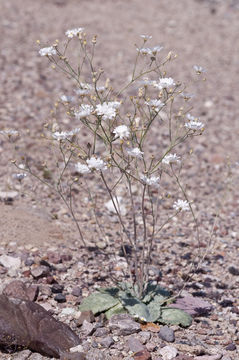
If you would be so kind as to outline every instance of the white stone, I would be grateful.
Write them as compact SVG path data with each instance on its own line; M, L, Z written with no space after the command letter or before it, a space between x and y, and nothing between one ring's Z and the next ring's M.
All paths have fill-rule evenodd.
M9 269L16 270L20 268L21 264L21 259L6 255L1 255L0 258L0 264L5 267Z
M83 349L82 345L77 345L77 346L70 348L70 352L73 353L78 352L82 352L83 350Z
M161 348L159 352L163 359L164 360L170 360L175 358L177 354L177 349L175 347L171 346L166 346L162 348Z
M75 309L68 307L64 308L61 312L61 316L65 316L72 315L75 313Z

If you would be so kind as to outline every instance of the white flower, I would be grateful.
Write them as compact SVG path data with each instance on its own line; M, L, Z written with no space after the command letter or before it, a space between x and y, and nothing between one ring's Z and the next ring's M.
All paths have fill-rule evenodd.
M115 137L119 137L121 139L126 139L130 136L130 132L127 126L125 125L121 125L117 127L113 130L113 132L115 135Z
M194 65L193 68L198 76L199 75L202 73L206 72L206 68L205 70L203 67L196 65Z
M54 132L52 135L53 138L59 141L62 140L63 140L67 139L68 133L69 132L60 132L56 131L58 132Z
M194 116L189 113L186 115L186 118L190 121L195 121L196 119Z
M156 83L156 81L154 80L150 80L147 78L145 78L139 82L141 84L145 86L150 85L155 85Z
M16 180L21 181L28 175L26 173L16 173L18 174L13 174L13 178L18 179Z
M147 55L154 56L160 51L164 48L160 46L156 46L152 48L137 48L137 51L144 55Z
M19 134L18 131L17 131L13 129L8 129L0 131L0 134L5 135L11 136L14 135L18 136L17 135Z
M139 36L145 40L147 40L152 39L152 36L150 35L141 35Z
M98 86L100 87L96 87L96 89L98 92L102 92L105 91L106 87L105 89L105 86Z
M67 131L58 132L58 131L53 133L52 136L52 137L58 141L62 140L71 139L72 136L76 134L80 131L80 128L77 128L72 130L67 132Z
M159 182L160 178L158 177L153 176L149 177L146 176L142 174L140 177L141 179L146 185L158 187L159 186Z
M39 50L39 54L42 56L50 56L55 55L57 54L56 49L52 46L50 47L46 47Z
M127 149L127 152L130 156L138 158L142 158L143 153L144 154L141 150L140 152L140 149L136 147L132 149Z
M116 115L116 109L120 106L120 102L115 101L113 102L105 102L102 104L98 104L96 107L96 111L97 115L102 116L103 120L108 120L106 119L112 120Z
M88 95L92 92L88 89L78 89L74 91L76 92L75 93L80 96Z
M65 35L69 38L74 38L72 37L76 36L84 31L84 28L74 28L76 29L67 30L65 33Z
M79 110L74 112L75 117L78 119L80 119L88 116L92 113L93 109L93 106L86 104L82 104L79 109Z
M151 100L147 102L145 102L145 104L151 107L152 107L152 108L155 112L159 112L160 110L165 104L163 103L159 100L155 99L156 100Z
M176 201L175 201L173 205L173 208L177 211L189 211L190 209L189 203L185 200L180 200L180 199Z
M62 102L66 102L71 103L69 102L74 102L75 98L72 96L62 95L60 98L60 99Z
M106 164L102 159L98 158L97 158L94 156L90 157L92 158L86 160L88 166L90 170L106 170L107 168Z
M204 126L204 124L203 123L198 121L193 121L193 120L189 122L184 125L187 129L192 130L203 130Z
M176 153L172 154L169 154L164 157L162 161L162 163L169 165L170 164L180 163L180 157L176 155Z
M90 173L91 171L87 165L83 164L82 165L79 161L75 166L76 173L77 172L81 174L83 174Z
M161 90L164 89L174 86L175 84L174 80L170 77L171 78L163 78L159 79L159 80L158 84L156 81L153 85L157 88Z

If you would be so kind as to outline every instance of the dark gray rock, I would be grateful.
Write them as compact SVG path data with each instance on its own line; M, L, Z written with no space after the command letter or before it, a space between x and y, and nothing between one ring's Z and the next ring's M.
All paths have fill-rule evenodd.
M233 267L235 266L230 266L228 269L229 273L235 276L239 276L239 268Z
M96 330L94 334L95 337L101 337L105 336L109 334L109 329L104 327L98 327L100 328L96 328Z
M84 334L85 336L89 336L92 335L95 330L94 324L91 323L86 320L84 320L82 325L81 330Z
M159 333L158 334L161 339L168 342L173 342L175 341L175 337L174 332L172 329L167 326L162 326L160 329Z
M54 298L54 300L58 302L58 303L62 303L66 302L66 296L64 294L60 293L58 293Z
M52 285L51 289L52 293L56 294L61 293L62 293L63 289L64 291L64 286L56 283Z
M138 339L133 336L130 336L127 342L128 342L128 344L129 350L135 353L141 351L145 349L145 348Z
M105 348L110 348L112 344L113 346L114 342L114 341L112 337L110 336L108 336L104 338L99 341L100 345Z
M232 351L236 350L236 345L234 343L230 343L232 344L227 345L225 349L228 351Z
M70 327L58 321L52 316L41 306L31 301L11 298L4 295L0 295L0 346L7 349L22 346L46 356L60 358L61 354L80 343L80 339L70 328Z
M131 334L139 332L141 330L140 325L140 324L133 320L133 318L128 314L118 314L120 315L116 315L112 316L109 322L109 327L112 331L113 329L117 335L131 335Z
M82 296L82 289L79 287L77 286L73 288L71 294L76 297Z

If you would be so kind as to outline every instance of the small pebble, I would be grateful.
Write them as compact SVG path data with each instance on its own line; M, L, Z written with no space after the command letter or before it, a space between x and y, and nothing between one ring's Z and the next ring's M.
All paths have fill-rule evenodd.
M159 333L158 334L161 339L168 342L173 342L175 341L175 337L174 332L172 329L167 326L162 326L160 329Z

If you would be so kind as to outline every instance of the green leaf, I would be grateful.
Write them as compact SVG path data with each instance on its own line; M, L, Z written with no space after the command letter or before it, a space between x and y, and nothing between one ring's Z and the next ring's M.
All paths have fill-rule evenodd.
M147 307L150 313L151 318L150 322L154 322L158 320L160 318L161 314L161 305L165 302L165 298L160 295L156 295L153 299L148 305L147 303Z
M173 308L162 308L162 311L161 316L158 320L159 322L164 324L179 325L186 327L190 326L192 322L192 318L190 315L183 311L179 309Z
M109 319L114 315L118 314L125 313L127 312L125 308L123 307L121 303L118 303L118 304L111 308L105 312L106 318Z
M171 293L165 289L161 287L157 284L153 284L150 282L148 282L146 288L144 292L144 296L142 300L144 303L148 303L156 296L161 296L162 302L166 302L167 298L170 297Z
M119 295L119 299L121 302L124 308L126 308L129 313L133 316L143 320L148 321L148 319L150 316L149 310L148 309L146 305L144 304L139 300L138 299L131 296L127 293L123 291L120 291Z
M95 314L103 312L113 307L118 304L119 304L119 300L108 294L101 292L95 292L83 300L83 301L79 307L79 310L82 311L90 310Z

